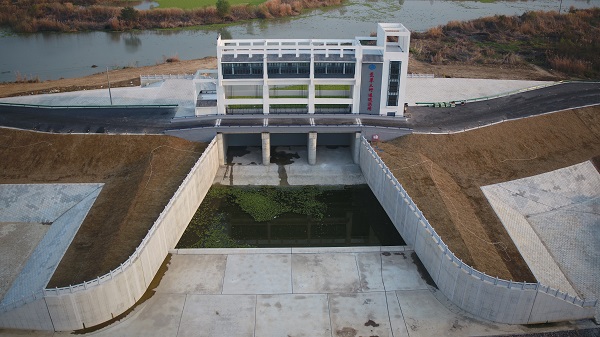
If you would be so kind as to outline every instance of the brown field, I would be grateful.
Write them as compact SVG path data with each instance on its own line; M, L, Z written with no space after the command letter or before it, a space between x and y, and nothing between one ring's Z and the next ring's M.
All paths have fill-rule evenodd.
M136 136L106 135L81 135L49 134L0 128L0 183L93 183L101 182L105 184L99 196L80 228L48 286L66 286L93 279L115 268L132 254L191 168L205 148L205 144L189 142L178 138L160 135Z
M496 68L517 66L530 63L551 70L562 73L571 78L590 78L597 79L600 75L600 60L597 56L600 43L600 35L598 31L598 22L600 22L600 8L577 10L573 9L561 14L555 11L531 11L519 16L496 15L467 21L452 21L445 25L432 28L423 33L417 32L412 33L410 51L415 59L434 65L448 64L467 65L486 65Z
M535 279L480 189L483 186L535 175L579 163L600 156L600 106L567 111L515 121L508 122L468 132L450 135L410 135L379 144L380 155L451 250L466 263L490 275L512 280L534 282Z

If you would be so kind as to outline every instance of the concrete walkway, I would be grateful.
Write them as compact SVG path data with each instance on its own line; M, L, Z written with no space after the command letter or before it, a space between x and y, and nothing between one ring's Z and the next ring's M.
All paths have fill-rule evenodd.
M471 99L513 93L531 88L542 87L555 84L557 82L545 81L505 80L479 79L457 78L407 78L406 100L410 106L414 106L418 102L446 102Z
M600 235L600 175L592 163L588 161L579 164L535 176L482 187L483 191L535 276L542 283L585 299L600 299L600 246L598 242ZM596 319L600 319L600 305L596 309Z
M78 184L0 184L0 267L0 305L7 305L42 291L46 286L67 249L104 185L100 183L82 183Z

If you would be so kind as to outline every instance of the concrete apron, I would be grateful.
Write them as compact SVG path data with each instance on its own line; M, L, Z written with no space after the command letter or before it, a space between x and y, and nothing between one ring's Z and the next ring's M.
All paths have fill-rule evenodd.
M187 249L173 250L168 269L157 288L154 296L138 307L126 318L94 333L94 336L352 336L440 336L493 335L561 330L574 327L568 324L532 328L524 326L497 324L473 318L452 305L428 280L427 274L411 247L347 247L341 248L211 249Z
M296 146L277 146L274 152L270 154L272 158L278 157L287 157L287 160L272 159L273 163L266 165L262 165L263 159L260 147L248 147L247 152L234 155L230 154L226 165L220 167L213 182L225 185L269 185L273 186L300 185L348 185L367 184L358 165L354 163L349 147L342 147L332 148L318 146L316 153L316 162L313 166L309 164L308 152L306 147Z

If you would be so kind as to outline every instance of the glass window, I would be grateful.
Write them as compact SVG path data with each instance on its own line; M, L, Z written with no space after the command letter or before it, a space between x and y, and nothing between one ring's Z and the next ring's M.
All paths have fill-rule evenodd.
M400 81L401 65L401 61L390 61L389 74L388 83L387 106L398 106L398 100Z

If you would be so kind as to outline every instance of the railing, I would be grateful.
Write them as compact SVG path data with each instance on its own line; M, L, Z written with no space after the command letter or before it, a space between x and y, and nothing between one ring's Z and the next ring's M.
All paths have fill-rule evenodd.
M424 224L425 229L429 231L431 236L446 257L452 262L456 263L459 268L482 281L510 289L533 290L542 292L553 296L582 307L595 307L598 303L598 299L590 300L585 300L542 284L538 283L515 282L511 280L506 280L491 276L477 270L465 263L454 254L448 247L434 229L400 183L396 179L391 171L363 136L361 142L364 150L374 159L376 163L390 179L390 181L402 197L406 199L410 207L414 208L414 212L417 216L418 222Z
M174 108L178 107L178 104L160 104L156 105L150 104L138 104L116 105L64 105L50 105L32 104L10 103L4 103L0 102L0 107L4 106L9 107L26 107L33 108L56 109L95 109L118 108Z
M140 79L141 81L146 80L156 80L175 79L187 79L189 80L194 79L194 74L155 74L153 75L140 75Z
M407 78L435 78L434 74L423 74L413 73L409 73L408 75L407 73Z

